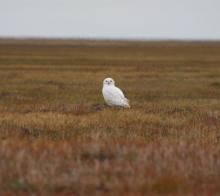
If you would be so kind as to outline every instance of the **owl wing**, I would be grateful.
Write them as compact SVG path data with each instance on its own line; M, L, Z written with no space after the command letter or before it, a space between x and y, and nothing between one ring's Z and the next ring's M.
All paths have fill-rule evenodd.
M113 100L114 99L119 99L124 98L124 94L123 93L119 88L115 87L111 87L111 88L106 89L106 94L108 97L108 98Z
M128 107L130 107L129 102L130 101L126 98L121 90L122 89L120 89L117 87L115 87L115 89L117 92L117 93L120 97L123 102L123 106Z
M130 106L129 105L127 97L126 99L122 91L117 87L112 87L108 89L106 89L105 94L109 103L111 103L113 105Z
M125 97L122 91L120 91L122 90L117 87L114 87L113 90L113 94L114 92L115 96L119 96L121 98L125 98Z

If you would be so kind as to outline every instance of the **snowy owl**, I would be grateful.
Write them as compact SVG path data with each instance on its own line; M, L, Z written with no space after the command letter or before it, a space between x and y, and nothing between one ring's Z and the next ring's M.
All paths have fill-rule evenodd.
M102 92L104 99L107 104L107 105L112 106L120 106L126 108L130 108L129 101L124 95L122 91L117 87L115 85L115 81L111 78L106 78L105 80L104 78Z

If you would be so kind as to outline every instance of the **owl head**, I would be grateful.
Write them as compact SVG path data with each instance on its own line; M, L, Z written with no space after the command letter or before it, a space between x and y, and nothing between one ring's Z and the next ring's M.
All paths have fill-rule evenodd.
M103 87L104 85L111 86L115 86L115 82L114 79L110 78L105 78L103 81Z

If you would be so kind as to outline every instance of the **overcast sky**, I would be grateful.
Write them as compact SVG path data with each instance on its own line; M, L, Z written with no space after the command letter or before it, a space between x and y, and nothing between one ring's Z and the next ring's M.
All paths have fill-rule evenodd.
M155 39L220 39L220 0L0 0L0 36L9 37L53 37L76 38L116 38Z

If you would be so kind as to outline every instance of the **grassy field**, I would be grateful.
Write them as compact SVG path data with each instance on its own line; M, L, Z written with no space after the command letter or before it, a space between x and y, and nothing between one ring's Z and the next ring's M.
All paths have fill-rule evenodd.
M44 195L147 195L165 194L174 195L195 195L199 193L206 195L220 194L220 47L220 43L158 42L95 41L53 40L0 40L0 195L28 195L32 193ZM101 92L102 80L107 77L114 77L117 85L122 88L131 103L131 109L110 108L105 105Z

